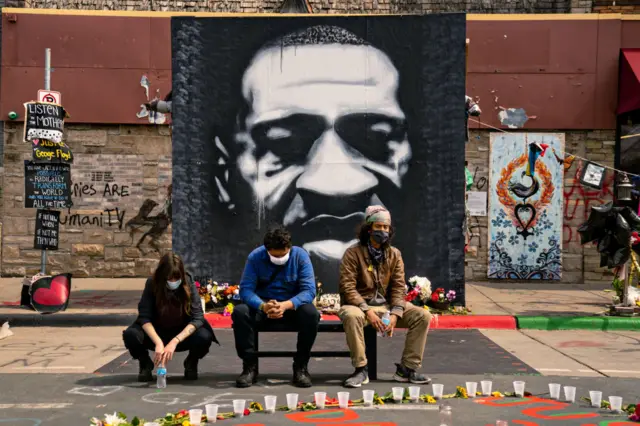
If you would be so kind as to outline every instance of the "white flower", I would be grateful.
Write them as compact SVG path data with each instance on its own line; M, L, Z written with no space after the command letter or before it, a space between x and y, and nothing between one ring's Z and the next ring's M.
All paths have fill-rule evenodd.
M212 295L211 298L212 303L214 303L214 304L218 302L218 300L216 296Z
M111 415L105 414L105 423L107 423L112 426L123 425L127 423L126 420L124 420L118 417L117 413L114 412L113 415Z
M215 281L213 281L213 285L217 286L219 284Z
M233 294L236 295L240 294L239 293L239 289L235 289L237 290L234 290Z

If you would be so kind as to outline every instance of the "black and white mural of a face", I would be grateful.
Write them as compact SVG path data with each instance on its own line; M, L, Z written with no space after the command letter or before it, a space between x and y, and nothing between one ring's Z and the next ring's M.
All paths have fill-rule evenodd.
M286 18L214 19L177 18L173 20L174 86L174 205L180 210L179 198L199 205L198 209L183 206L190 219L181 227L176 216L174 228L174 249L181 251L198 275L211 275L216 279L238 279L248 251L259 245L264 231L272 223L283 223L292 233L295 243L310 252L316 273L328 292L336 292L339 262L346 248L353 244L367 205L385 205L391 212L398 233L395 244L403 250L408 268L432 255L415 252L416 232L427 226L442 234L437 226L414 224L417 211L432 222L440 213L422 208L443 203L450 207L444 218L456 208L448 198L431 199L447 189L442 174L449 166L439 161L459 151L460 171L450 177L462 181L464 168L464 112L457 114L455 96L451 101L452 118L448 123L441 113L448 108L447 91L464 93L464 19L423 17ZM437 47L425 47L419 37L437 28L454 40L461 39L459 78L452 77L452 53ZM446 153L436 148L443 134L450 130L460 133L461 145ZM443 238L443 247L430 249L435 257L446 258L447 237L433 235L433 243ZM427 105L439 106L426 119ZM423 82L420 77L431 69L434 74ZM463 214L464 198L460 193L459 208ZM201 58L193 56L196 49L205 52ZM432 121L431 135L423 126ZM214 211L209 219L201 211ZM434 184L430 194L422 191L430 186ZM197 224L198 220L206 220L208 225ZM437 273L448 277L449 270ZM427 139L436 145L427 147Z
M239 118L239 130L235 138L240 150L236 165L242 177L249 185L258 205L258 214L264 218L269 211L270 217L288 227L303 247L319 260L340 260L346 248L354 242L355 230L362 221L365 208L373 204L385 205L385 193L401 187L411 156L411 149L406 130L406 117L397 100L399 74L387 55L341 28L326 26L316 26L285 38L283 43L261 49L253 59L242 80L242 95L248 106L246 114Z

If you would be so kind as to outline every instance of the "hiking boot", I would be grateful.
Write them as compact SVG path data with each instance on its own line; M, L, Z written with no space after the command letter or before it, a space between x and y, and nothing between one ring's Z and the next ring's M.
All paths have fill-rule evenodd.
M431 384L431 379L425 375L422 374L413 369L408 368L400 364L396 364L396 372L393 377L395 381L399 382L417 384Z
M148 355L139 359L139 367L138 382L152 382L153 378L152 374L154 367L154 363Z
M251 386L257 382L257 362L243 362L243 369L241 374L236 380L236 386L239 388L246 388Z
M369 383L368 371L366 366L356 368L354 373L350 376L343 382L343 386L347 388L358 388L365 384Z
M188 355L184 362L184 380L198 380L198 359Z
M293 368L293 385L297 387L304 388L308 388L312 386L311 376L308 371L308 368L306 364L302 364L298 365L299 364L294 363Z

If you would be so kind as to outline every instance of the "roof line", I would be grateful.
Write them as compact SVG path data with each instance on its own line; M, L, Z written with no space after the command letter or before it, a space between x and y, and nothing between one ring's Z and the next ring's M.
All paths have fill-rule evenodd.
M147 11L125 11L91 10L46 9L32 8L5 8L1 9L3 14L55 15L70 16L108 16L131 17L165 18L177 16L201 17L315 17L356 16L402 16L397 14L293 14L267 13L225 13L203 12L189 12L167 11L163 12ZM552 21L571 20L640 20L640 15L634 14L619 14L615 13L597 14L592 14L467 14L467 21L541 21L548 20Z

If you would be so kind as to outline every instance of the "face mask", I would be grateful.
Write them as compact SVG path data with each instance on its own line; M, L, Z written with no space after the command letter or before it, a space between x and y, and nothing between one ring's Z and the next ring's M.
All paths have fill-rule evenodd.
M373 231L372 230L371 236L373 241L378 244L381 245L385 244L389 239L389 233L385 231L377 230Z
M289 260L290 252L288 252L285 256L278 258L271 255L269 255L270 259L271 262L276 265L280 266L285 264Z
M180 278L179 280L175 281L167 281L167 285L170 290L176 290L180 285L182 281Z

